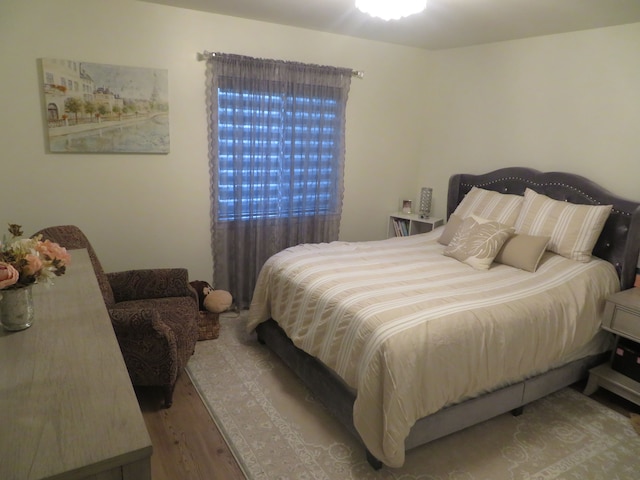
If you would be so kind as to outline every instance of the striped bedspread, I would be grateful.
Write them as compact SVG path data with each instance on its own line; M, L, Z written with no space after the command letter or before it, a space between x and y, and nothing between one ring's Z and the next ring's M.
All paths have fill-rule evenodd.
M495 263L488 271L479 271L442 254L444 247L436 242L442 229L430 233L373 242L306 244L286 249L269 259L260 273L249 314L249 327L251 331L261 322L273 317L298 347L321 360L357 391L353 422L369 451L390 467L398 467L404 463L404 441L416 420L449 405L525 378L603 348L602 344L591 347L598 331L605 297L620 288L616 274L611 264L594 258L590 263L580 263L546 252L537 271L531 273Z

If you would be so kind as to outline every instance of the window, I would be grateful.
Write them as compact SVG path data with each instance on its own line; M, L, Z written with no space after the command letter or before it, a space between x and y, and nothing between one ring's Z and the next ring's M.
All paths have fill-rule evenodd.
M335 135L342 135L341 93L338 88L325 89L321 96L299 85L296 93L275 94L267 90L234 88L231 80L222 78L218 90L218 131L219 169L218 186L218 220L225 221L253 218L279 218L338 213L339 205L334 195L340 164L335 157ZM263 178L267 183L257 190L253 182ZM241 186L237 184L238 177L242 179ZM237 148L240 141L243 148Z
M348 69L216 53L207 60L207 113L209 121L209 163L211 178L211 240L214 268L214 287L231 292L238 307L245 308L250 305L256 279L263 264L274 254L288 247L302 243L330 242L338 239L344 189L344 170L346 107L352 71Z

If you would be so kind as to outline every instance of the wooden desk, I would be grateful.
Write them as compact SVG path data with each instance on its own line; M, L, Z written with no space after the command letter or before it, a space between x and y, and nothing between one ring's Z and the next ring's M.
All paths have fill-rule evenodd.
M116 339L86 250L74 250L66 275L56 279L54 286L36 285L33 292L35 313L34 322L30 328L17 332L8 332L0 327L0 480L75 479L108 480L115 479L138 480L150 479L151 442Z

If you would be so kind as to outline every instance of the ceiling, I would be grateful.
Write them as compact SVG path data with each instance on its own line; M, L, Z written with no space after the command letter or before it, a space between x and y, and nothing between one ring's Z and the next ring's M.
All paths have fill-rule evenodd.
M640 0L428 0L427 9L423 12L403 19L386 22L363 14L354 7L354 0L143 0L148 2L304 28L431 50L450 48L610 26L640 22Z

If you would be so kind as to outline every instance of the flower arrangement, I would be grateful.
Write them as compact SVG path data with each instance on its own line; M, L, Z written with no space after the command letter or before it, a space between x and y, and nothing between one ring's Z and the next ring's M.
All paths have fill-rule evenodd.
M9 224L9 232L12 236L10 240L3 239L0 243L0 289L16 289L28 286L41 280L48 283L52 282L53 278L64 274L71 258L67 250L56 243L47 240L43 241L41 235L31 238L20 238L23 234L20 225Z

